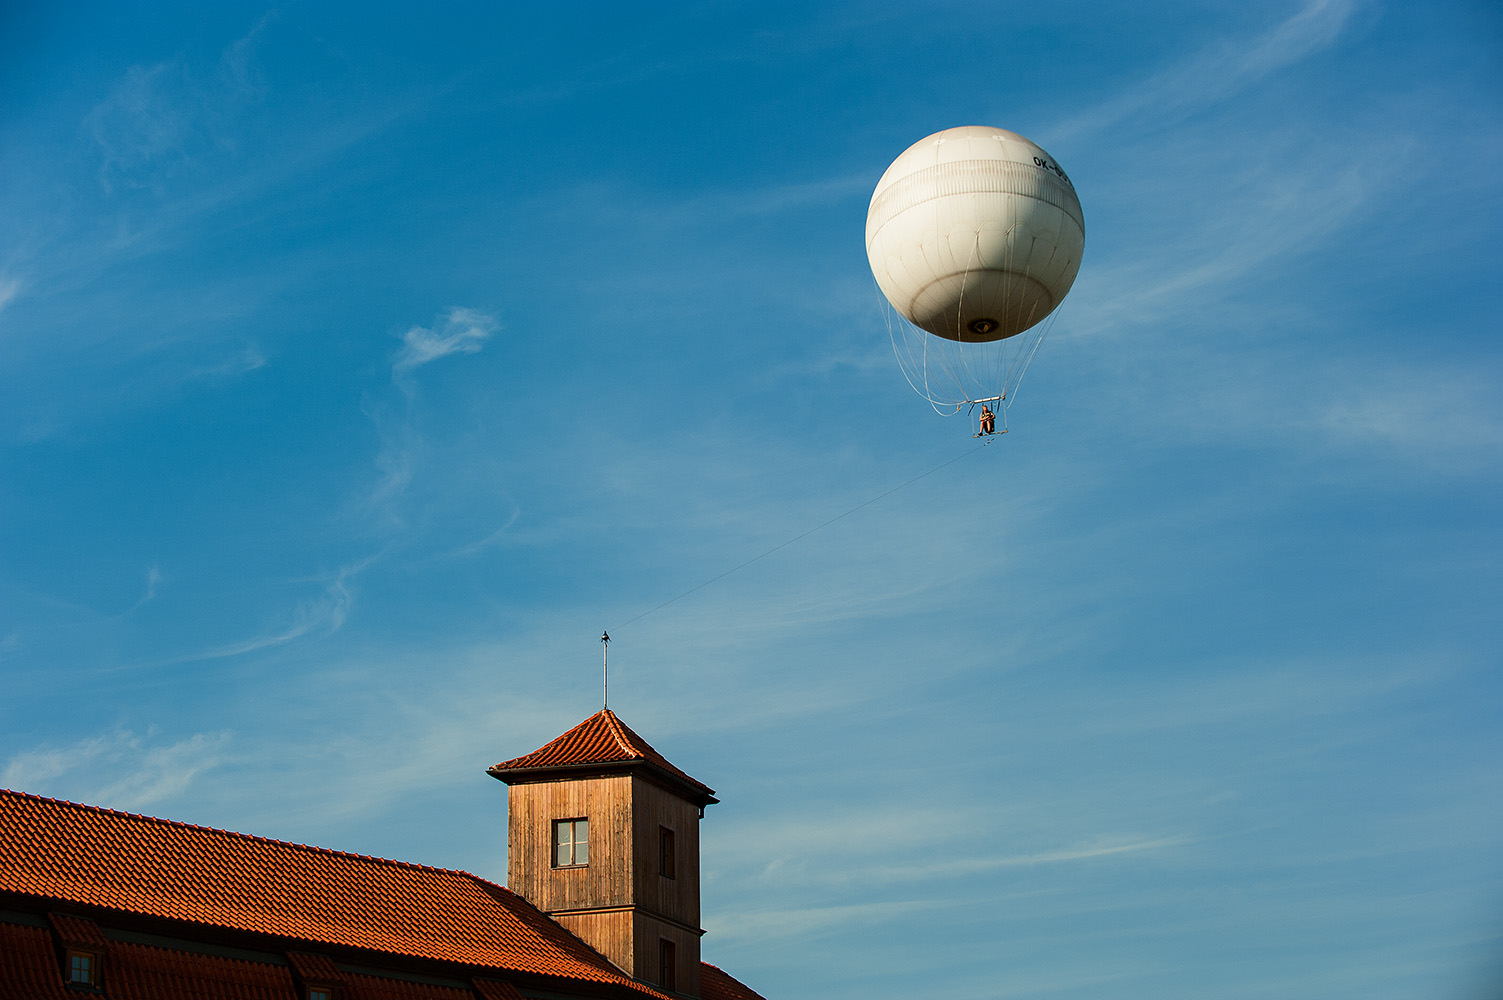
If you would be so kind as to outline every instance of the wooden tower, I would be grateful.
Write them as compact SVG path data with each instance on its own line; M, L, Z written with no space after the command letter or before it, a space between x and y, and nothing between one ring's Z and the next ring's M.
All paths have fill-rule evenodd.
M692 997L700 997L700 901L698 824L707 805L717 802L711 789L677 769L606 708L533 753L494 765L487 772L509 785L509 888L548 914L634 978Z

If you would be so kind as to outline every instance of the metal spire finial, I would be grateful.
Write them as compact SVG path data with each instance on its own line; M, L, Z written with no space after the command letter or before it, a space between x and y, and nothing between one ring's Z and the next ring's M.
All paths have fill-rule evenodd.
M608 645L611 640L608 632L603 632L601 639L603 652L603 707L608 709Z

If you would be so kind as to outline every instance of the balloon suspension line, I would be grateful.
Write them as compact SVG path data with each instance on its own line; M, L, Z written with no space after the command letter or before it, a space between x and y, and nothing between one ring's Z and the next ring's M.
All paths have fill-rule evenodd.
M1035 302L1028 314L1010 317L1027 322L1028 329L999 343L950 340L925 332L901 319L874 279L879 307L899 369L908 385L941 416L953 416L983 403L999 402L996 412L1003 422L1038 351L1063 311L1063 305L1050 309L1039 323L1031 321L1040 304ZM956 327L961 337L966 300L974 294L971 279L983 260L978 236L960 274L959 302L956 307ZM1026 264L1019 270L1014 263L1019 255L1012 232L999 269L1004 283L1003 299L1010 299L1015 281L1033 279L1036 269ZM1034 254L1031 245L1021 257L1030 262ZM1051 255L1045 269L1053 267L1054 259Z
M981 443L938 465L853 507L848 510L777 545L630 619L617 626L617 631L668 606L829 526L971 455L990 444L993 438L983 438ZM606 644L610 639L606 632L601 641Z
M927 335L918 342L919 359L915 359L913 344L905 334L898 332L903 329L904 320L895 320L896 311L884 296L874 277L872 286L877 290L876 300L879 304L879 311L886 325L892 349L900 371L913 391L928 402L936 413L942 416L952 416L958 414L964 404L951 399L938 399L929 377L929 344ZM922 387L915 380L914 371L922 372ZM904 343L900 348L900 336Z

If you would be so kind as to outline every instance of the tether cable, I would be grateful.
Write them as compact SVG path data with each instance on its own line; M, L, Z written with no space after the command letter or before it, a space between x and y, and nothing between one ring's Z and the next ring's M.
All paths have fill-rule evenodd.
M736 572L893 494L973 454L990 444L996 438L988 436L981 443L927 471L883 492L848 510L752 558L747 560L660 604L608 630L608 632L616 632Z

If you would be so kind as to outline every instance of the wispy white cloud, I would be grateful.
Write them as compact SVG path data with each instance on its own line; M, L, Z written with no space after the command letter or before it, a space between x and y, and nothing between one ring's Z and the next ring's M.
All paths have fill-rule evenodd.
M874 880L891 882L906 881L920 881L938 877L963 877L1006 868L1026 867L1082 861L1167 849L1191 843L1193 838L1176 836L1172 837L1114 839L1099 838L1086 845L1022 854L977 857L956 861L880 866L870 871Z
M828 876L839 870L840 878L812 876L814 881L826 884L835 881L859 885L863 893L900 882L929 882L934 879L973 879L1001 869L1083 862L1172 848L1191 842L1187 837L1117 840L1103 839L1083 846L1017 855L966 858L958 861L896 867L870 864L821 866ZM839 905L800 906L761 911L720 912L705 922L720 940L752 939L763 941L813 934L851 924L878 924L926 910L954 907L958 902L952 894L930 899L878 899ZM944 856L942 845L933 844L930 850L915 852L927 857ZM797 882L806 884L812 873L800 870ZM807 830L802 841L807 844Z
M1320 461L1323 476L1378 478L1402 489L1411 480L1392 477L1394 462L1425 475L1492 475L1498 471L1496 456L1503 447L1503 405L1494 389L1501 370L1484 359L1465 369L1425 354L1422 344L1432 332L1421 327L1400 334L1380 326L1375 337L1388 343L1408 342L1410 348L1361 354L1313 352L1287 335L1290 328L1303 331L1306 343L1333 336L1330 320L1315 314L1275 320L1274 338L1259 344L1248 337L1247 318L1235 310L1220 318L1203 298L1205 331L1194 330L1189 316L1166 309L1166 323L1178 340L1163 337L1149 326L1136 326L1172 378L1158 383L1158 372L1148 372L1141 384L1154 394L1157 418L1132 429L1135 434L1171 436L1181 441L1278 442L1289 456ZM1111 337L1109 312L1090 302L1083 321ZM1123 291L1124 308L1132 307L1134 293ZM1212 297L1231 297L1235 290L1222 287ZM1381 453L1385 461L1375 465L1370 460Z
M258 97L263 88L259 73L253 61L254 52L269 24L275 19L277 12L271 11L261 17L248 33L231 43L222 53L219 66L220 78L226 92L242 99Z
M252 345L244 348L217 364L201 367L188 372L184 379L231 377L248 373L267 366L267 359L258 347Z
M224 760L223 751L230 741L229 733L197 734L187 740L165 746L145 747L135 762L135 767L111 784L101 789L97 797L98 801L124 803L135 809L183 793L196 777L219 766Z
M1327 399L1310 414L1312 424L1326 440L1337 446L1377 448L1437 471L1466 472L1496 469L1496 456L1503 452L1503 408L1497 399L1495 374L1481 371L1456 372L1433 366L1418 365L1404 370L1390 370L1379 377L1362 381Z
M252 265L241 277L206 288L189 279L175 284L172 295L140 305L151 293L115 278L122 263L181 251L241 212L260 216L259 200L270 191L303 187L302 180L431 99L431 92L407 91L386 106L342 106L336 115L320 115L317 127L262 119L252 107L265 88L256 54L279 16L273 11L224 48L216 64L184 59L132 65L102 90L97 104L75 124L105 196L85 205L76 198L46 197L51 184L14 199L12 226L18 236L0 267L0 311L19 262L25 264L24 277L9 290L42 300L71 302L87 320L6 330L4 336L38 356L63 348L88 368L121 367L159 350L203 349L222 332L243 329L245 318L308 275L298 267L317 256L312 254L257 273ZM196 357L186 365L161 365L151 378L110 373L107 391L89 394L93 409L187 378L237 374L265 365L259 347L252 347L218 367ZM25 440L38 440L68 432L70 421L51 415L31 414ZM31 165L38 174L55 168L40 161ZM150 198L131 199L138 191L150 191ZM266 142L267 129L282 130ZM150 313L150 328L138 322Z
M1187 113L1236 98L1280 70L1331 47L1349 27L1360 4L1346 0L1314 0L1258 37L1218 42L1042 136L1047 145L1087 145L1090 138L1109 131L1111 153L1098 153L1096 161L1116 163L1112 187L1098 191L1092 203L1121 230L1134 230L1134 252L1096 261L1091 254L1067 306L1062 334L1139 338L1160 328L1187 323L1236 327L1246 310L1228 313L1250 282L1265 280L1330 245L1403 185L1412 184L1426 143L1410 130L1374 132L1355 124L1348 130L1311 136L1293 119L1281 132L1214 125L1194 130L1170 130L1164 139L1150 137L1153 126L1168 126ZM1125 147L1139 153L1113 162Z
M804 210L811 207L868 198L876 179L869 170L814 179L790 181L755 187L739 187L732 190L712 191L652 208L647 214L659 221L665 219L664 212L673 213L667 218L680 223L690 223L709 218L773 215Z
M361 518L376 518L387 530L399 528L406 523L398 502L413 482L428 446L415 421L416 393L413 370L450 355L477 353L500 326L493 316L472 308L456 307L439 317L432 328L413 326L403 336L403 346L392 361L392 380L401 398L395 400L382 395L368 395L362 401L362 411L373 423L380 438L380 448L373 461L378 474L375 484L363 491L354 508Z
M6 276L0 276L0 313L19 295L22 286L20 280Z
M200 775L223 764L230 736L227 732L195 734L189 738L172 743L157 742L158 733L153 729L140 736L126 729L60 746L46 745L12 756L0 778L5 787L40 792L135 811L182 793ZM113 780L102 784L95 779L100 774L113 775Z
M377 475L375 483L364 489L353 505L360 518L374 517L390 528L403 524L396 502L406 491L413 480L422 442L406 410L394 414L390 400L367 397L362 402L361 411L373 423L379 436L380 446L373 460ZM404 391L410 409L412 395Z
M720 912L705 919L706 929L719 942L773 942L783 939L805 940L826 931L882 923L930 910L954 906L952 899L867 902L832 906L791 907L756 911Z
M137 601L124 611L113 617L117 619L130 615L155 599L164 577L159 565L154 564L147 569L142 595Z
M1080 135L1097 133L1143 115L1166 123L1224 100L1273 73L1332 45L1340 36L1357 5L1349 0L1313 0L1295 14L1255 39L1222 42L1200 52L1094 108L1068 120L1047 134L1048 141L1066 143Z
M354 601L353 580L379 557L371 556L341 568L323 583L323 595L298 606L292 614L290 623L241 641L226 644L181 658L176 662L233 657L271 647L280 646L310 635L331 635L344 625Z
M1136 194L1144 203L1158 202L1166 208L1143 238L1143 252L1090 267L1068 301L1069 334L1138 336L1141 327L1224 318L1229 298L1243 291L1247 281L1319 252L1401 183L1408 146L1401 138L1352 136L1350 141L1304 150L1311 170L1292 176L1278 156L1282 144L1248 139L1223 141L1214 156L1224 156L1229 144L1243 143L1247 154L1233 182L1209 190L1187 185L1171 206L1163 191L1150 187L1163 178L1124 177L1127 188L1144 185ZM1201 151L1184 150L1187 160L1194 160Z
M220 800L224 815L255 814L257 830L273 836L284 821L303 838L322 825L348 830L351 821L367 822L373 816L407 812L413 796L448 787L472 788L479 769L497 760L537 747L579 721L566 695L534 696L511 685L506 667L513 657L507 650L488 646L469 650L415 651L405 654L381 653L332 664L316 655L304 655L292 699L272 690L258 693L258 711L274 704L282 736L258 755L253 767L236 767L237 788L231 794L205 788L199 798ZM345 723L336 728L319 724L331 704L339 703ZM504 859L490 867L467 861L468 870L505 874ZM499 798L481 797L498 809L504 806L504 788L483 786ZM291 787L280 777L290 772L302 775ZM504 850L504 835L486 849ZM354 848L355 844L319 841L333 847ZM455 699L455 690L469 690L474 696Z
M177 62L130 66L108 96L86 115L83 124L95 144L101 159L99 177L107 193L118 185L160 189L163 179L215 152L236 148L231 120L263 90L253 57L256 45L275 14L270 13L262 17L247 34L231 43L221 54L216 73L206 77Z
M437 558L467 558L494 546L503 541L521 516L520 508L514 507L505 523L483 537L440 554Z
M403 336L403 347L393 363L394 372L403 372L455 353L471 354L478 352L499 326L494 318L477 310L460 307L450 310L433 329L413 325Z
M158 586L163 579L160 567L154 564L148 571L146 582L146 589L140 603L145 603L155 598Z
M101 157L100 180L108 191L118 182L142 183L140 171L183 151L191 130L181 93L182 70L169 62L149 67L131 66L107 98L90 111L83 123L97 146Z
M906 788L901 797L910 807L895 807L890 794L869 800L856 793L845 803L824 808L829 827L842 831L837 839L810 838L807 823L791 809L753 820L734 831L716 829L709 834L715 860L707 868L710 877L741 892L762 893L821 887L821 894L855 894L866 899L887 896L917 883L949 896L1006 870L1089 863L1113 863L1134 856L1164 853L1153 864L1169 864L1173 849L1196 843L1200 837L1170 829L1153 833L1127 832L1144 820L1108 806L1098 797L1088 804L1069 793L1011 798L1005 809L990 803L957 804L920 775L894 775ZM967 851L954 851L957 836L971 845ZM1149 821L1162 828L1164 816Z
M1175 366L1181 377L1192 369L1200 388L1181 397L1177 405L1165 404L1179 428L1167 431L1190 439L1277 440L1289 451L1320 462L1322 476L1385 481L1389 488L1409 488L1413 479L1393 476L1395 463L1423 476L1494 476L1498 470L1497 456L1503 447L1503 403L1494 391L1500 374L1498 366L1480 362L1469 369L1421 356L1417 345L1429 334L1421 330L1411 334L1417 349L1408 355L1386 352L1377 356L1336 356L1315 364L1294 362L1283 352L1266 352L1265 356L1243 359L1239 369L1224 358L1214 362L1193 358Z

